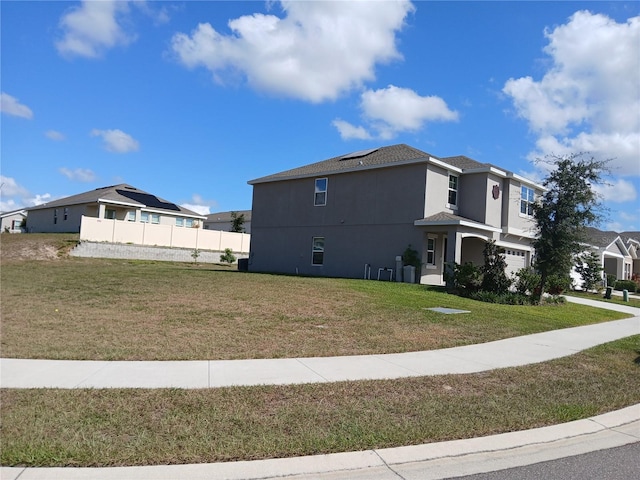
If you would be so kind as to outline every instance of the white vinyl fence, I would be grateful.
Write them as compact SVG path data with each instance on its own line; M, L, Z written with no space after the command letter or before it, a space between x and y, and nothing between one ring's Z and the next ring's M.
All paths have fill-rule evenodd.
M205 230L201 228L192 228L108 219L83 216L80 231L80 241L102 242L126 244L221 251L228 248L237 253L248 253L250 245L250 234L209 230Z

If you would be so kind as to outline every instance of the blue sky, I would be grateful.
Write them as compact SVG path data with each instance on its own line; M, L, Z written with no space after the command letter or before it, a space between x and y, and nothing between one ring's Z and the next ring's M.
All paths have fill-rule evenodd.
M160 2L103 1L49 2L7 1L1 2L1 211L14 210L100 187L124 182L202 213L251 209L251 179L350 152L403 142L439 157L465 155L539 180L546 173L533 159L585 151L602 160L612 158L609 185L599 190L610 210L602 229L640 230L640 2L434 2L430 1Z

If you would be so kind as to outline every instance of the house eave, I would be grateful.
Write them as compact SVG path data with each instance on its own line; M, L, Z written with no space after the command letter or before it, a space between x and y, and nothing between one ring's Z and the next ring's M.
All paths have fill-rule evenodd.
M434 221L416 220L414 222L414 226L420 226L418 227L427 226L462 226L476 229L486 231L497 233L501 233L502 229L470 221L460 220L438 220Z
M307 178L316 178L334 175L387 168L398 166L426 163L431 163L454 171L461 172L461 170L445 163L430 156L428 157L420 157L391 163L372 165L357 165L351 168L330 170L319 172L286 176L279 176L272 178L269 176L251 180L247 182L250 185L302 179Z

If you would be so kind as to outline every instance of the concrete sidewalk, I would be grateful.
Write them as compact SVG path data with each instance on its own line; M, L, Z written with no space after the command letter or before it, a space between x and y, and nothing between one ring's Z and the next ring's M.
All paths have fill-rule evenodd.
M571 297L570 301L609 308L636 315L632 318L546 332L474 345L432 351L356 356L273 359L173 361L80 361L64 360L0 359L0 371L1 387L6 388L211 388L231 386L279 385L402 378L433 375L473 373L495 369L533 364L567 356L591 347L640 333L640 309Z

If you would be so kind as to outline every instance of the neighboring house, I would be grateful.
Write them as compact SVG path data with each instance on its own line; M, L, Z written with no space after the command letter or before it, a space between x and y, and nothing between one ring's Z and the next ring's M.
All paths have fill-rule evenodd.
M231 231L233 221L231 215L233 212L220 212L207 215L204 221L204 229L223 231ZM251 233L251 210L239 210L234 212L239 216L244 214L244 221L243 225L244 233Z
M121 184L112 186L104 187L53 201L27 209L28 217L28 232L79 232L83 216L104 219L111 219L183 227L193 227L202 228L205 217L161 198L126 184Z
M18 210L10 211L8 212L0 213L0 233L22 233L26 231L24 227L27 216L26 209L20 209Z
M447 262L483 264L483 249L486 242L492 239L505 250L509 273L530 264L532 251L531 242L535 234L531 205L543 191L542 186L509 171L462 156L439 158L406 145L402 144L351 153L250 181L253 187L252 234L249 269L253 271L354 278L377 278L380 272L386 280L395 265L395 260L410 244L421 256L421 267L418 278L421 283L441 285Z
M633 270L634 259L622 234L612 231L603 231L589 226L586 231L589 240L585 250L590 250L596 253L599 257L601 266L603 270L603 275L612 275L621 280L631 279ZM582 279L578 273L573 268L571 275L574 285L580 287L582 283Z
M620 235L624 241L632 260L632 266L631 268L632 278L639 279L640 277L640 232L622 232Z

